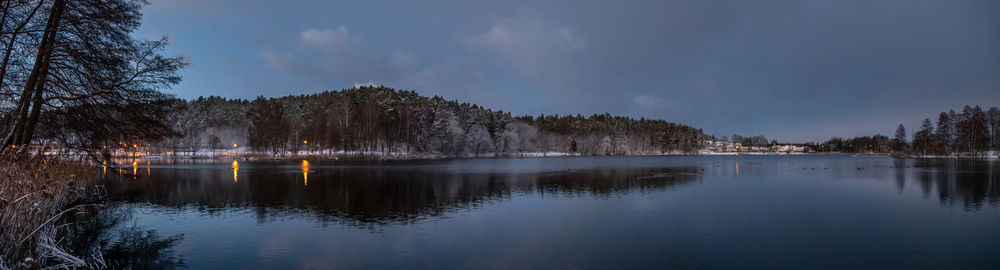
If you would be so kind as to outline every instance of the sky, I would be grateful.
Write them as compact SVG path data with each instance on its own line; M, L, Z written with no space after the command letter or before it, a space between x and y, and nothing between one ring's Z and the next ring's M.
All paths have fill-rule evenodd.
M879 133L891 136L899 123L913 130L923 118L935 119L938 112L970 105L1000 106L1000 0L813 0L791 1L636 0L624 1L567 0L495 1L467 0L459 1L153 0L144 10L143 26L134 35L147 40L167 36L171 42L165 54L185 56L191 64L180 72L184 80L167 92L186 99L210 95L246 99L315 93L373 83L473 103L519 115L605 113L665 120L690 125L717 136L761 135L787 142L821 141L833 136L849 137Z

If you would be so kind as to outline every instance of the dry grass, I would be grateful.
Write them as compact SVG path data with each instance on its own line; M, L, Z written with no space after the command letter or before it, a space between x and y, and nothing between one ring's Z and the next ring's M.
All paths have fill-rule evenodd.
M29 257L35 263L34 267L30 265L22 265L30 268L59 268L94 267L64 250L74 242L72 238L76 221L87 216L92 216L100 205L95 203L97 199L102 197L101 187L96 186L96 173L92 167L76 162L65 162L39 156L21 155L0 156L0 268L17 267Z

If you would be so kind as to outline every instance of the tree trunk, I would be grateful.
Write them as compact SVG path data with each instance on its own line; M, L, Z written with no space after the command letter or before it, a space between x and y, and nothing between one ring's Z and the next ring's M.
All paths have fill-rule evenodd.
M17 145L21 144L21 138L24 128L24 124L27 117L34 87L38 79L38 72L41 68L41 62L44 58L46 43L49 37L49 28L46 28L42 43L36 56L34 65L28 78L23 92L19 100L17 108L15 111L16 115L13 116L12 127L8 132L4 141L4 145ZM54 18L50 15L47 25L51 27ZM54 8L52 11L53 14L58 10Z
M33 76L29 76L29 84L26 85L24 93L27 93L22 98L26 104L33 103L30 116L24 115L27 111L27 106L22 109L22 120L20 126L21 134L15 136L15 144L26 145L30 142L43 105L45 101L43 97L44 90L47 80L48 71L55 45L55 41L65 4L65 0L56 0L54 1L42 43L40 47L33 71ZM26 98L31 90L34 88L34 93L31 99Z
M38 50L33 68L27 80L16 110L16 115L13 116L12 127L9 131L4 141L4 145L18 145L22 144L22 137L31 102L34 89L39 80L39 72L42 68L44 60L48 59L47 55L51 55L51 51L47 49L54 38L54 27L52 26L57 26L58 20L61 15L61 9L56 6L64 3L63 0L56 0L47 22L47 26Z
M19 100L17 109L15 111L16 114L13 116L12 127L5 138L4 145L14 145L19 144L20 136L23 131L23 123L27 117L33 88L28 87L30 86L34 86L37 76L36 77L37 71L40 67L37 60L35 66L29 76L24 90ZM40 50L38 54L42 54Z

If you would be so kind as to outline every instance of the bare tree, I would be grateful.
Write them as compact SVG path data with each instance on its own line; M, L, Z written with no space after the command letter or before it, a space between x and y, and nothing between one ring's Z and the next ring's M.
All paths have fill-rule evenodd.
M130 36L139 27L141 20L140 10L146 1L138 0L54 0L41 6L48 16L38 40L33 64L17 97L17 102L10 112L10 124L4 139L5 145L25 145L33 140L39 121L45 113L76 110L90 110L96 107L106 107L110 108L163 105L169 97L158 91L180 81L175 72L185 65L184 59L177 57L164 57L159 54L166 44L166 39L154 41L139 41ZM120 118L100 118L95 124L118 126L125 124ZM93 117L112 116L116 113L103 114L88 114ZM153 121L162 121L162 119L147 119Z

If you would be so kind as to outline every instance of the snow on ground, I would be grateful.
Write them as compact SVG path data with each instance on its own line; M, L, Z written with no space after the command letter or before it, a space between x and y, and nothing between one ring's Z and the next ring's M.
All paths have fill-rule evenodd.
M315 151L301 150L295 153L288 153L274 154L267 152L256 152L244 147L217 150L209 149L199 149L191 151L168 151L159 153L140 151L129 152L117 151L113 153L116 162L126 161L135 159L152 160L181 159L201 160L234 159L285 159L308 158L331 159L431 159L440 158L457 158L453 156L425 153L390 152L370 151ZM806 155L811 153L761 152L718 152L702 149L695 155ZM49 149L45 154L49 156L58 156L69 159L89 160L91 158L87 153L75 150L59 149ZM554 157L583 156L579 153L551 152L529 152L512 155L500 155L500 157ZM926 158L964 158L973 156L964 152L951 155L916 155L911 157ZM1000 151L990 151L975 157L987 159L998 159ZM498 156L492 153L486 153L477 155L461 156L461 158L489 158ZM690 153L672 152L666 153L636 154L639 155L688 155Z

